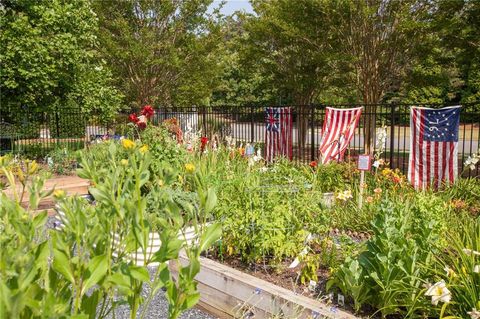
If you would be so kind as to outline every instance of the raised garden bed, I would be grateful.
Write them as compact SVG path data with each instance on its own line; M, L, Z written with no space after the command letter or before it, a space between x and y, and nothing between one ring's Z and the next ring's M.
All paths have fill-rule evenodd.
M289 318L358 318L351 314L313 299L295 293L287 289L278 286L207 258L203 257L200 259L201 265L201 272L196 276L200 298L199 306L209 312L221 318L231 318L244 316L258 318L268 318L279 315ZM177 275L177 266L174 262L170 266L173 274ZM181 264L189 263L185 256L180 256Z

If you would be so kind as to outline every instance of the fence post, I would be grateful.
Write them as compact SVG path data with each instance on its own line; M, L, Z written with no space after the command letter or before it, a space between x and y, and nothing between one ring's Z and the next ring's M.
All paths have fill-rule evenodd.
M311 161L315 161L315 119L315 105L311 104L310 106L311 110L311 120L310 118L311 125L310 130L311 128Z
M253 143L254 141L254 108L253 103L250 108L251 121L250 134L250 142Z
M392 103L391 108L390 127L390 167L393 168L394 151L394 147L395 129L395 124L394 126L395 120L395 107Z
M58 110L58 106L59 105L55 106L55 117L57 138L58 139L60 138L59 125L59 117ZM57 142L58 144L58 141Z

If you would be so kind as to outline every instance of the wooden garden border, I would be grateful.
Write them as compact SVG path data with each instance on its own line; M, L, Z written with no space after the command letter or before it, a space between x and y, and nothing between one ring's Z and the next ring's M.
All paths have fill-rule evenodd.
M332 307L313 299L295 293L287 289L278 286L207 258L200 257L201 269L196 278L200 295L199 307L208 312L222 319L242 317L242 313L248 312L252 318L268 318L272 316L282 314L287 318L332 318L353 319L357 317L345 311ZM178 273L178 263L170 262L170 269L175 277ZM182 265L188 264L188 259L182 253L179 258Z

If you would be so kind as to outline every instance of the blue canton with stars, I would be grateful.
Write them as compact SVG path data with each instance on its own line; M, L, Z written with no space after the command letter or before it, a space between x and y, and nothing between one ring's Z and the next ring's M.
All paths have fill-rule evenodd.
M430 109L424 110L424 133L423 137L424 141L439 142L457 142L458 138L460 114L460 108L446 108L444 109Z

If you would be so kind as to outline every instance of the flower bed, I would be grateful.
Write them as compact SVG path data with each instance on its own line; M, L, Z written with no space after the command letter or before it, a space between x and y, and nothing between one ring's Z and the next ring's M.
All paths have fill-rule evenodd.
M463 179L451 186L446 185L439 190L415 191L400 172L391 169L377 159L373 172L367 172L364 185L359 185L359 174L354 163L319 165L298 165L281 159L269 164L264 162L257 148L251 151L252 145L243 145L230 139L214 143L199 134L183 134L195 137L180 144L159 143L151 138L157 129L147 127L141 137L159 157L170 157L176 152L172 163L189 174L198 174L199 182L217 191L218 204L213 213L214 220L221 222L223 229L222 238L207 255L253 274L260 271L264 273L261 277L286 278L281 274L290 273L294 290L325 300L363 315L390 315L406 317L460 315L474 317L479 306L480 278L478 272L480 258L474 254L480 250L480 224L479 220L480 184L478 179ZM333 205L328 205L323 199L323 193L334 193ZM358 206L360 188L363 188L362 208Z
M461 179L454 185L444 185L440 190L414 191L401 173L388 168L377 157L374 170L366 173L365 182L361 185L354 163L319 165L315 162L302 165L279 159L272 163L264 162L259 146L238 143L228 138L224 141L192 131L181 132L172 118L158 128L147 125L150 112L145 112L144 119L132 118L131 131L126 139L103 142L82 153L79 175L93 182L92 194L100 205L86 209L81 203L58 196L68 219L77 221L79 213L83 219L80 226L70 228L67 243L91 251L87 259L100 253L96 247L110 247L106 244L98 245L98 238L87 235L89 231L101 229L101 241L111 243L111 234L117 234L127 251L112 257L120 258L120 263L130 261L122 258L141 249L147 262L158 262L157 257L151 258L145 249L151 232L157 232L162 242L161 250L172 260L185 244L192 264L185 268L184 286L168 291L176 315L183 309L193 306L199 299L193 279L200 269L198 262L201 251L213 244L205 255L254 274L260 272L264 278L291 278L291 282L283 285L293 290L360 314L405 317L478 316L480 289L480 183L478 179ZM175 241L179 230L191 226L204 233L193 246ZM60 245L56 258L73 259L72 251ZM86 296L76 297L69 300L74 311L84 310L76 303ZM137 275L135 290L130 292L133 297L143 283ZM139 301L125 297L135 311ZM176 289L183 289L188 302L180 297ZM65 277L69 274L57 265L56 271ZM200 226L209 221L215 224L205 229ZM223 227L223 235L218 242L219 226ZM475 163L469 159L468 170ZM80 266L87 268L88 260Z

